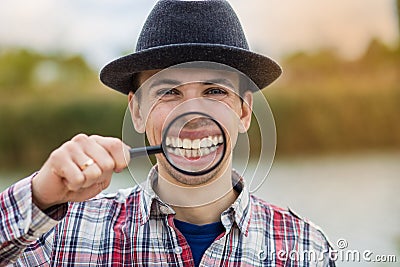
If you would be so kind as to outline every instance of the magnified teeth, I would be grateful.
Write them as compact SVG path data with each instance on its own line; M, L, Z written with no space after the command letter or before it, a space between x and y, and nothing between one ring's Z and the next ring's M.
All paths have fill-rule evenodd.
M212 138L213 144L214 146L218 144L218 138L219 137L215 136Z
M194 140L193 140L191 145L192 149L199 149L200 147L200 139L196 139Z
M190 139L183 139L182 146L183 144L183 148L187 149L191 149L192 147L192 143Z
M176 147L182 147L183 143L181 139L179 138L177 138L176 141Z
M223 139L222 135L217 135L213 136L209 136L201 139L196 139L192 140L188 138L186 138L182 139L178 137L166 137L166 145L169 147L188 149L192 149L192 150L204 148L210 148L214 146L216 146L223 143Z
M203 138L200 142L200 146L201 148L208 147L212 146L213 144L212 140L211 139L207 137L208 138Z
M200 149L200 153L202 157L203 156L210 154L210 149L208 148L204 148Z

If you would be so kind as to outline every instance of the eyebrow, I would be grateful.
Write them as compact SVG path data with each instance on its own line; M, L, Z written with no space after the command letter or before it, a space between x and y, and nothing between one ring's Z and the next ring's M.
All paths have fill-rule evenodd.
M214 79L202 82L205 85L219 84L224 86L230 88L234 89L235 87L230 80L222 78L218 79Z
M176 80L168 79L157 79L157 80L150 84L150 88L153 87L163 85L168 85L177 86L181 84L182 83Z
M230 80L222 78L218 79L213 79L200 82L201 83L204 85L220 84L226 87L234 89L235 87ZM182 82L176 80L170 79L159 79L161 80L157 80L150 84L150 87L153 87L162 85L177 86L182 85Z

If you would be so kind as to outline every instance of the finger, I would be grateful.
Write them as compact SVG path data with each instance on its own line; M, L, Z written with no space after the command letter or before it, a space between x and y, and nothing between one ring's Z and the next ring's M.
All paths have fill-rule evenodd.
M130 159L129 151L130 147L126 145L120 140L116 138L108 137L103 137L95 135L94 135L90 137L90 138L100 145L105 148L110 155L114 160L115 163L114 170L118 172L127 167L129 163Z
M84 176L84 180L81 184L81 188L86 188L97 182L102 175L103 172L96 162L96 161L91 158L86 154L80 150L78 150L78 151L71 155L73 161L79 168Z
M95 163L91 165L84 170L82 171L85 177L85 181L82 185L82 188L87 188L96 183L98 183L99 180L102 174L102 171L99 166Z
M76 191L80 189L85 182L86 179L85 176L76 164L72 161L66 161L62 166L56 167L55 167L53 172L57 175L62 178L65 185L69 191Z
M97 179L102 175L102 171L96 163L96 161L89 156L84 152L85 147L90 147L90 141L86 135L81 134L76 136L70 141L64 144L61 148L59 153L62 155L63 162L66 162L70 158L76 165L79 169L80 173L75 174L75 176L66 176L65 184L67 185L69 189L75 191L80 188L86 188L90 186L95 183ZM63 170L65 167L61 167L62 172L68 172L67 170ZM72 169L76 172L76 167ZM95 142L94 146L98 146ZM102 152L106 155L108 153Z
M96 142L96 141L89 137L85 135L81 136L77 135L73 140L75 142L80 146L83 151L87 156L88 157L94 160L100 169L104 172L109 170L113 170L115 167L115 163L113 158L106 149ZM82 164L83 161L78 161L78 165L80 163ZM80 160L84 160L82 159L77 159Z
M53 152L50 156L46 164L51 172L57 176L64 180L64 184L66 185L68 190L75 191L79 189L81 185L85 182L85 177L81 170L68 154L67 149L58 149ZM68 144L65 145L68 146Z

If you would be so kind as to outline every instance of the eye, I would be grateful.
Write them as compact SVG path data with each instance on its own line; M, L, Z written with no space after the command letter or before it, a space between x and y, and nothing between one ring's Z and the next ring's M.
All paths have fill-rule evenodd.
M164 96L177 95L179 94L178 90L177 90L174 88L170 89L172 88L163 88L165 89L161 89L157 91L157 96L160 97Z
M216 87L214 88L210 88L206 90L205 94L208 95L225 95L227 94L226 90L225 90L221 88Z

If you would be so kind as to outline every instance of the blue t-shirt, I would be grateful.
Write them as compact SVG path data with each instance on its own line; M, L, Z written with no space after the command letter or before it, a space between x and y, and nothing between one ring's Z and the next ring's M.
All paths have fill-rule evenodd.
M197 225L181 221L175 219L174 223L177 229L183 234L191 249L195 264L195 266L199 266L202 257L204 253L207 249L219 235L225 231L223 224L219 222L203 225Z

